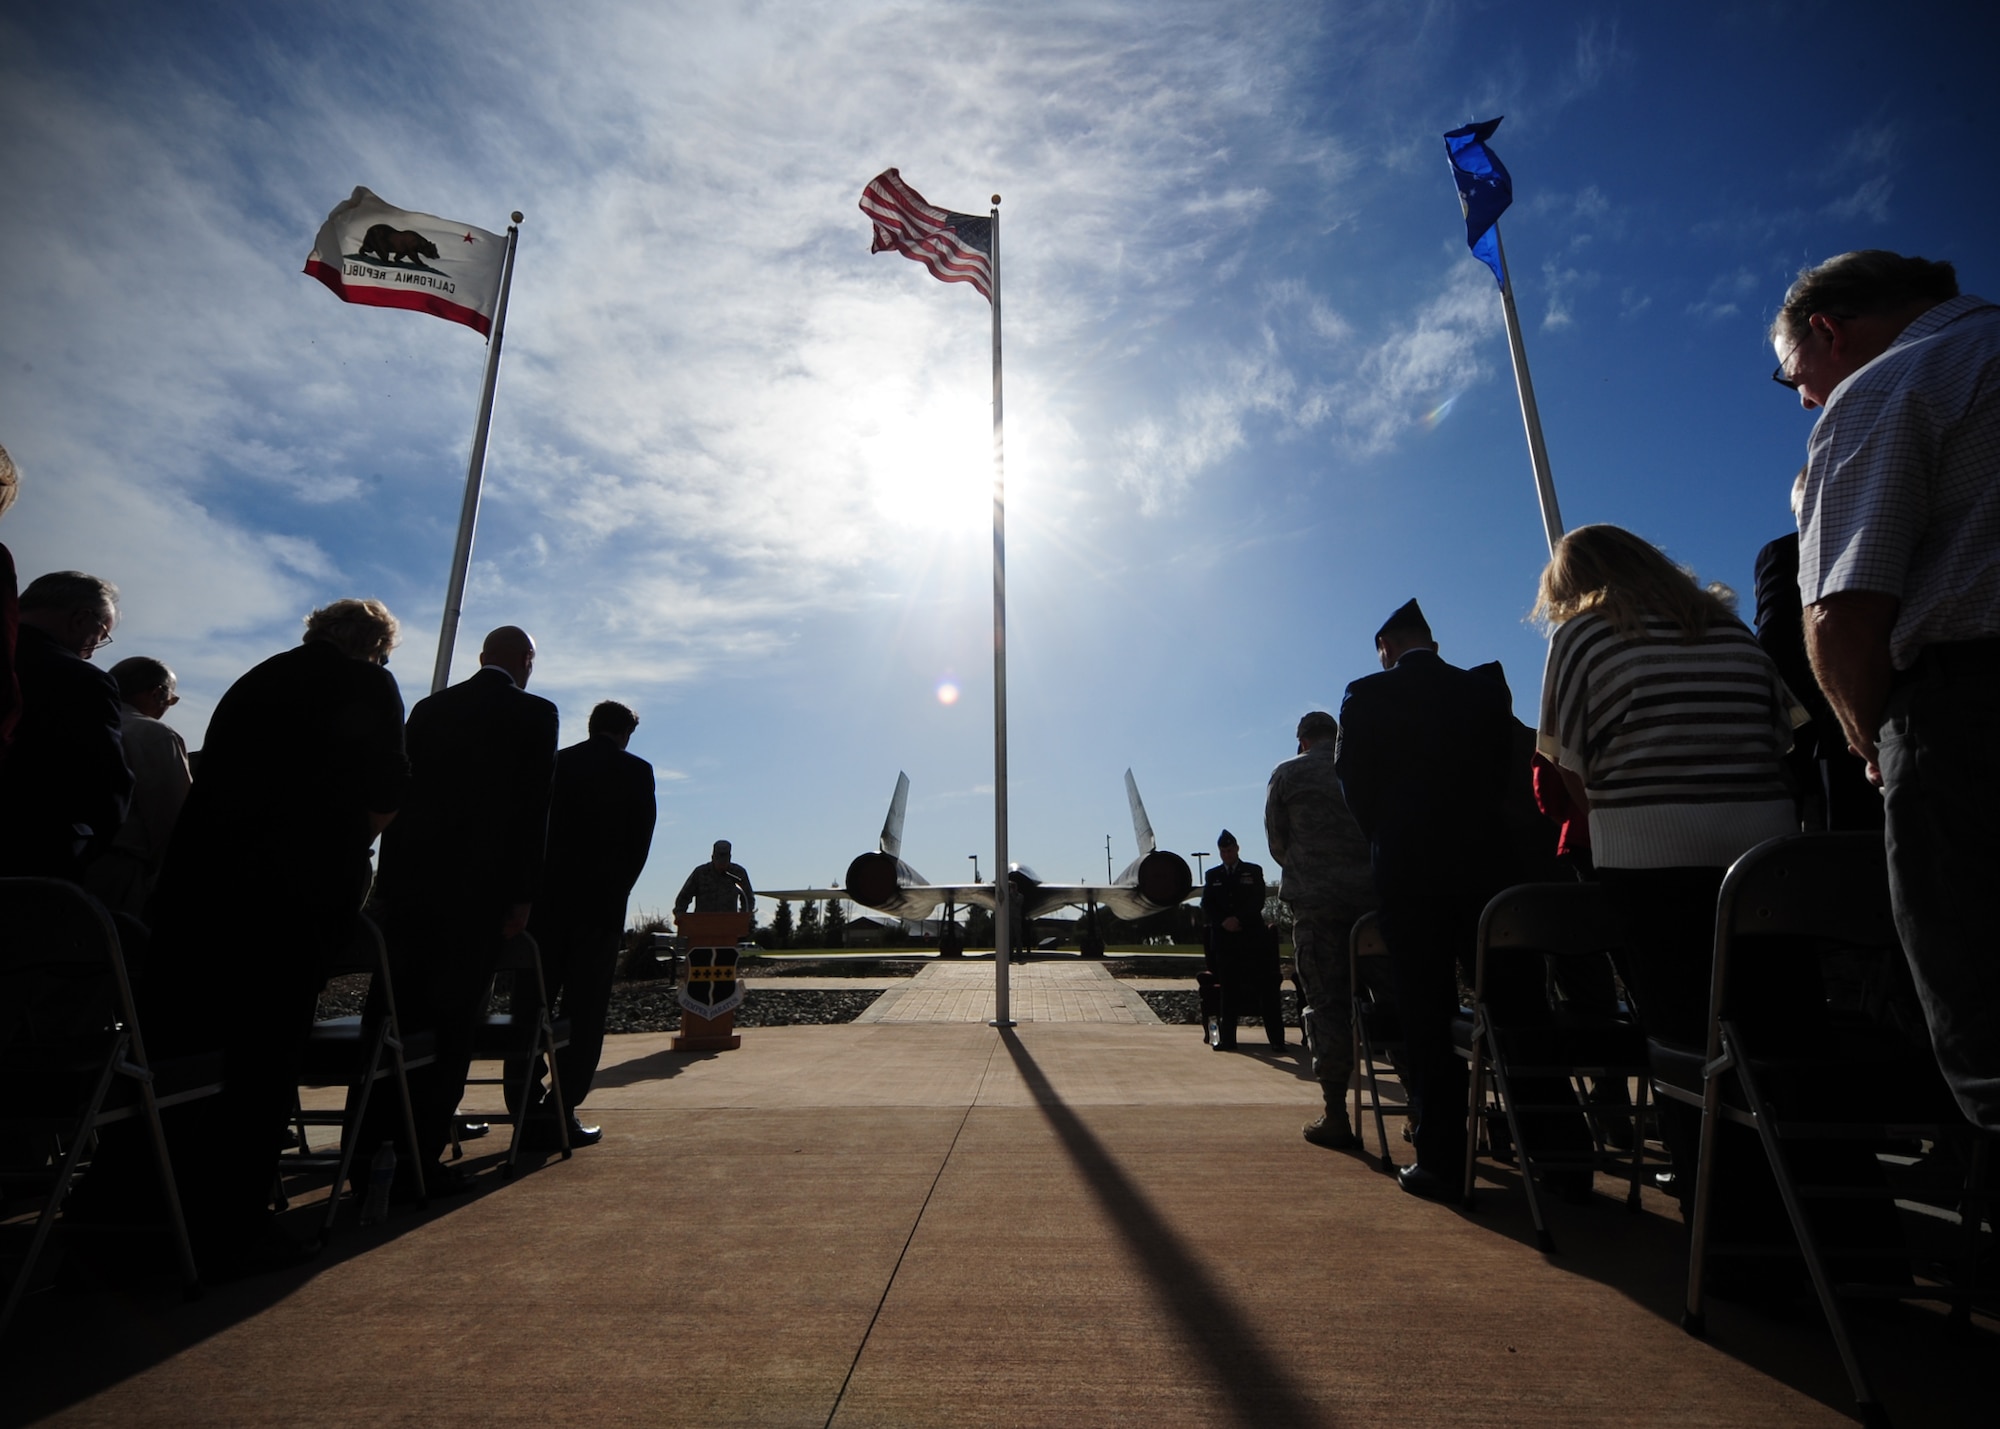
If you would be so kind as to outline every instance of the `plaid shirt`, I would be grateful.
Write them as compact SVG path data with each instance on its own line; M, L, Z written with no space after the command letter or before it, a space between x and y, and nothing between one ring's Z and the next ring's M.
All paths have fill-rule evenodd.
M1907 326L1889 350L1842 382L1832 393L1810 438L1808 473L1801 514L1800 591L1806 606L1844 590L1896 595L1902 601L1890 641L1894 666L1907 670L1926 645L2000 635L2000 307L1970 294L1931 307Z

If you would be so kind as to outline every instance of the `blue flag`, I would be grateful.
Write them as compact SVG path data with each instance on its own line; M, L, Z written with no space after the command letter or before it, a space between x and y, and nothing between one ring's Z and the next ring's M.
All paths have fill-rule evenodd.
M1502 287L1506 281L1498 246L1495 223L1512 202L1511 175L1486 144L1502 121L1501 117L1453 130L1443 136L1465 214L1468 244L1473 254L1489 267Z

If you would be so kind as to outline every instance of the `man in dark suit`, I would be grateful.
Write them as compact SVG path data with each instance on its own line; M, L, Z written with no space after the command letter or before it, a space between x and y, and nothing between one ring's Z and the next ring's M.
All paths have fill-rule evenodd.
M1399 1176L1405 1190L1430 1197L1456 1197L1463 1171L1467 1069L1453 1049L1449 1026L1458 1006L1454 968L1473 955L1479 913L1490 896L1513 880L1505 808L1513 746L1513 721L1505 682L1444 663L1416 600L1398 609L1375 637L1382 672L1350 683L1340 710L1336 768L1349 807L1372 843L1374 876L1406 1034L1409 1092L1417 1110L1417 1162Z
M1206 923L1205 950L1209 972L1220 982L1219 1017L1213 1048L1228 1051L1236 1046L1237 1019L1243 1015L1262 1016L1270 1045L1285 1046L1279 971L1275 940L1262 915L1267 894L1261 866L1240 860L1238 841L1226 828L1217 837L1218 865L1206 872L1201 903Z
M556 1056L561 1092L569 1109L571 1146L595 1144L602 1129L581 1124L573 1111L587 1096L601 1055L614 971L630 891L647 860L657 812L652 765L626 750L639 719L626 705L605 700L591 710L587 740L562 750L557 756L543 885L529 925L541 950L548 996L571 1023L570 1042ZM532 989L516 983L515 1010L533 1010ZM510 1098L526 1068L524 1059L508 1066L507 1085ZM555 1109L548 1106L538 1134L551 1135ZM538 1085L542 1058L535 1059Z
M149 1051L156 1056L223 1050L224 1094L168 1110L166 1128L177 1180L204 1274L218 1279L285 1265L300 1253L266 1214L276 1156L298 1085L298 1072L329 958L349 940L369 882L368 847L401 807L408 782L400 691L386 665L399 632L395 617L378 600L336 600L307 617L304 643L259 663L228 688L209 723L200 769L170 836L151 908L155 937L140 995L140 1016ZM151 1149L133 1121L109 1128L83 1202L151 1181Z
M9 756L0 767L0 875L80 879L85 866L108 848L123 821L133 781L123 755L118 688L111 675L89 663L94 651L109 644L118 613L116 587L83 572L65 571L40 576L19 594L17 672L22 707Z
M384 836L376 892L383 916L400 1016L410 1027L434 1029L438 1060L410 1076L420 1149L427 1174L441 1153L470 1069L473 1029L481 1015L503 943L526 929L541 880L558 730L556 706L526 692L536 649L527 631L507 625L487 634L474 675L417 703L405 728L413 782L399 818ZM371 1106L363 1146L394 1138L386 1097ZM451 1189L455 1178L433 1176L431 1185Z

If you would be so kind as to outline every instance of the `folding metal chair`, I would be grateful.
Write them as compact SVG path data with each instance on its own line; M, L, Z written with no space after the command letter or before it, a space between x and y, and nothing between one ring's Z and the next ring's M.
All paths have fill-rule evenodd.
M318 1239L323 1242L332 1230L357 1156L359 1132L375 1085L387 1081L400 1102L403 1151L417 1175L418 1206L427 1205L428 1190L407 1077L409 1071L435 1061L435 1037L429 1030L406 1033L401 1030L385 943L377 925L365 915L357 915L355 931L346 948L328 967L331 977L364 972L371 980L368 1010L363 1014L318 1020L311 1030L301 1066L300 1083L305 1088L346 1086L345 1104L340 1112L305 1109L301 1103L293 1115L299 1148L279 1157L280 1180L287 1170L329 1166L336 1169ZM315 1152L309 1140L309 1127L339 1126L341 1131L337 1148ZM276 1195L282 1209L282 1186Z
M1397 1006L1392 998L1377 1000L1369 992L1388 987L1387 950L1378 913L1370 912L1355 922L1349 941L1349 969L1358 1077L1352 1091L1352 1123L1359 1129L1364 1110L1372 1115L1378 1139L1380 1169L1393 1175L1398 1167L1389 1150L1384 1115L1409 1117L1407 1104L1383 1101L1376 1064L1389 1061L1402 1046L1403 1035Z
M0 1127L30 1153L46 1152L46 1162L6 1172L5 1180L47 1189L20 1268L12 1278L0 1316L1 1333L20 1305L58 1212L101 1127L138 1117L144 1120L161 1178L168 1225L189 1295L199 1292L199 1279L161 1122L160 1109L222 1091L221 1054L151 1062L146 1054L115 924L102 906L74 884L47 878L0 878L0 1077L8 1091L0 1106Z
M1807 1055L1771 1056L1742 1025L1740 985L1761 953L1757 938L1780 937L1850 947L1899 949L1890 901L1883 835L1875 833L1811 833L1777 837L1743 854L1724 878L1717 906L1709 1034L1703 1081L1703 1114L1684 1327L1696 1336L1705 1333L1703 1286L1706 1258L1739 1249L1710 1242L1718 1127L1726 1121L1757 1131L1813 1286L1865 1422L1887 1422L1856 1353L1841 1303L1856 1298L1939 1300L1952 1304L1952 1319L1966 1321L1974 1289L1979 1228L1993 1197L1985 1179L1991 1139L1965 1121L1952 1101L1933 1059L1891 1036L1839 1028ZM1895 1197L1895 1189L1802 1183L1793 1166L1795 1150L1813 1142L1878 1143L1891 1140L1959 1143L1968 1172L1957 1194L1956 1214L1962 1231L1959 1273L1953 1283L1883 1285L1834 1281L1820 1237L1806 1214L1807 1201ZM1901 1258L1906 1251L1837 1248L1842 1260Z
M1539 1247L1549 1253L1557 1248L1546 1221L1539 1175L1547 1171L1626 1171L1628 1180L1627 1208L1638 1211L1646 1152L1643 1132L1648 1108L1649 1063L1644 1033L1628 1015L1577 1010L1539 1000L1535 1008L1495 1008L1489 993L1489 955L1538 953L1562 960L1606 957L1622 940L1601 888L1581 883L1523 884L1501 891L1483 910L1478 931L1473 1004L1466 1049L1471 1068L1463 1194L1466 1206L1473 1206L1478 1134L1489 1075L1516 1155ZM1590 1117L1591 1146L1564 1153L1536 1147L1527 1131L1529 1113L1582 1114L1585 1104L1581 1096L1558 1102L1521 1102L1514 1087L1525 1078L1557 1079L1582 1091L1578 1078L1640 1083L1629 1152L1608 1148L1602 1123Z
M510 1176L515 1168L530 1116L543 1109L552 1110L562 1159L570 1159L573 1150L569 1142L569 1106L562 1092L556 1052L570 1043L570 1024L568 1018L555 1018L549 1005L538 946L532 936L524 932L506 942L497 971L514 973L517 989L522 978L529 978L537 994L533 1013L485 1012L474 1028L473 1061L501 1061L504 1073L498 1077L468 1077L467 1085L506 1085L505 1063L516 1058L526 1065L508 1112L482 1114L486 1119L514 1126L503 1171ZM546 1060L549 1077L548 1097L540 1109L532 1099L537 1061ZM454 1157L461 1155L454 1119L451 1139Z

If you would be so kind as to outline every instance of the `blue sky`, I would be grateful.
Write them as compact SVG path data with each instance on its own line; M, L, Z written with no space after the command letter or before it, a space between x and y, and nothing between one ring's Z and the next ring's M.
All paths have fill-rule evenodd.
M764 886L830 884L873 838L899 768L913 779L905 858L940 881L993 868L989 360L985 303L894 255L870 256L860 188L890 164L935 203L965 211L1003 194L1010 602L1011 854L1051 879L1090 878L1133 857L1120 775L1132 766L1164 846L1207 851L1225 824L1261 859L1261 790L1297 719L1373 668L1371 631L1414 594L1455 662L1504 661L1523 717L1533 721L1544 642L1524 620L1545 551L1492 279L1467 253L1439 134L1493 114L1518 197L1503 226L1565 521L1618 521L1746 595L1755 550L1780 531L1811 418L1771 382L1763 327L1798 267L1852 247L1884 247L1955 260L1967 291L2000 292L1981 127L2000 21L1982 5L1683 6L1246 3L409 4L8 7L0 37L0 439L24 470L24 494L0 531L23 573L82 567L121 584L126 614L110 656L156 653L180 671L189 744L234 676L295 639L305 610L345 594L382 597L407 624L393 667L411 703L427 689L484 352L476 333L425 316L344 305L299 270L325 213L360 183L396 204L495 229L526 212L458 674L469 672L484 628L520 622L542 642L534 689L559 702L569 743L597 698L629 701L644 720L632 747L657 766L662 818L636 904L658 908L721 835Z

